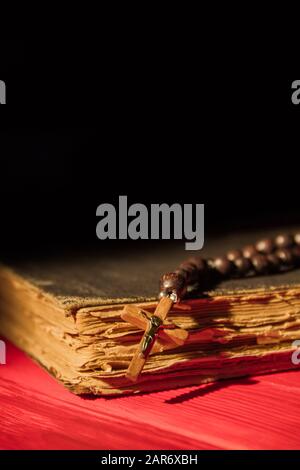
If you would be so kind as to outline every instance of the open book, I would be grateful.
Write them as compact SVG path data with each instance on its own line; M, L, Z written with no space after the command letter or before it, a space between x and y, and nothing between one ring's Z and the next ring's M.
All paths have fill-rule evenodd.
M2 265L0 269L0 334L24 350L74 393L81 394L116 394L158 390L203 383L220 379L289 369L299 367L292 359L294 341L300 339L300 270L272 276L231 280L222 283L213 291L196 294L184 302L185 310L174 308L168 317L176 325L188 331L189 335L185 344L179 347L169 342L156 341L142 374L136 383L130 382L124 375L144 332L121 319L121 313L125 305L134 303L152 313L155 309L158 280L161 274L172 270L188 255L183 249L170 246L166 249L114 256L110 254L104 257L96 253L79 254L75 257L64 256L57 259L21 261L10 266ZM211 244L206 254L219 254L237 245L237 241L230 240Z

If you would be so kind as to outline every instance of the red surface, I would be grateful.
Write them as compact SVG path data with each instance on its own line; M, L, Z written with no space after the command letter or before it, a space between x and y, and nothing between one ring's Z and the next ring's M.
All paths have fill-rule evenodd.
M115 398L86 399L73 395L15 347L8 345L7 365L0 365L0 449L7 449L273 449L300 449L300 370L240 380L228 381L208 385L143 395Z

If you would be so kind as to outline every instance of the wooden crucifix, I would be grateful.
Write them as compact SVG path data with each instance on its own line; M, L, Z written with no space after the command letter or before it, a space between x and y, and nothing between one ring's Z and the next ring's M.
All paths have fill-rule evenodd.
M170 322L166 323L165 321L168 314L174 303L174 297L170 296L165 296L160 299L155 311L152 315L148 312L134 305L127 305L122 312L121 316L123 320L128 322L137 327L144 330L144 334L127 370L126 377L132 381L136 381L142 371L148 356L150 353L157 338L163 339L170 343L174 344L174 347L182 346L185 342L188 336L188 332L185 330L177 327Z

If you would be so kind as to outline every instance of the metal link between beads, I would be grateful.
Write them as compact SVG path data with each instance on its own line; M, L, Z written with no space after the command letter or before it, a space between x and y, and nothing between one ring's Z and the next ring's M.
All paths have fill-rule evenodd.
M179 301L178 296L175 292L170 293L160 292L159 295L159 299L161 299L163 297L169 297L172 301L173 303L177 303Z

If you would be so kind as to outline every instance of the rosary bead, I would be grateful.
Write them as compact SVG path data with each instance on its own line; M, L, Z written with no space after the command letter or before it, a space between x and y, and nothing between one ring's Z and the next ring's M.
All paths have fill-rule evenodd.
M207 261L207 265L210 270L214 269L215 265L214 267L214 259L212 258L208 258Z
M208 281L213 282L217 282L219 277L219 273L216 269L215 264L215 259L211 258L208 258L207 261L207 277Z
M241 250L232 250L227 253L227 259L230 261L235 261L237 259L242 257L243 256Z
M300 245L300 233L296 233L298 234L295 234L294 238L294 242L298 245Z
M251 258L251 257L256 255L257 253L256 247L253 245L247 245L243 250L243 256L246 258Z
M294 257L295 264L298 265L300 264L300 246L296 246L292 248L292 253Z
M173 272L178 275L184 279L184 282L187 282L189 274L188 272L180 268L179 268Z
M256 247L257 251L264 254L268 254L272 253L275 248L275 245L272 239L268 238L269 239L259 240L261 241L257 242Z
M281 248L276 251L276 254L279 259L280 259L281 263L284 267L291 267L294 263L294 257L291 249L283 248Z
M218 272L220 274L224 276L227 276L231 273L232 269L232 263L225 257L219 257L214 260L214 267Z
M287 248L293 245L294 241L293 237L291 235L287 234L282 234L284 235L278 235L275 240L276 246L279 248Z
M195 267L198 271L203 272L207 269L207 264L205 260L201 257L199 256L195 256L190 258L189 258L188 262Z
M251 257L251 262L255 270L258 274L264 274L268 272L269 268L269 263L267 257L267 256L259 254L258 254Z
M195 268L194 264L189 261L191 260L187 260L182 263L181 263L179 267L181 267L179 268L187 271L190 271L194 269L195 269Z
M182 270L186 272L187 280L188 283L196 283L199 278L199 274L200 274L195 264L190 260L187 261L182 263L179 267Z
M236 274L242 276L246 274L250 271L251 267L251 264L248 258L242 257L238 257L240 258L236 258L233 262L236 269Z
M195 256L188 259L189 263L193 266L194 270L194 277L193 277L196 282L202 281L202 282L207 280L209 272L209 268L206 261L202 257L198 256Z
M280 259L274 254L270 254L266 256L268 257L267 258L269 263L271 273L272 272L278 272L280 268Z
M199 256L193 256L188 259L188 262L195 266L196 269L201 270L205 269L206 265L206 261L201 257Z
M172 293L176 293L179 298L182 298L185 292L185 280L183 276L175 272L171 273L168 273L163 275L160 280L160 291L163 295L167 295Z

